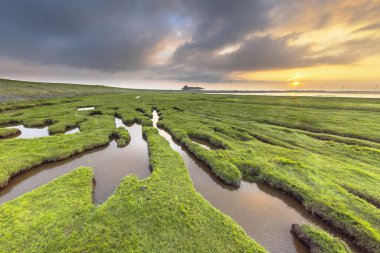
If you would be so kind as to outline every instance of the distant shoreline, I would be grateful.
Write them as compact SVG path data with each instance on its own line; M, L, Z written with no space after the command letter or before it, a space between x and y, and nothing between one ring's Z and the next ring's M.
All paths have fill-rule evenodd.
M193 91L191 92L206 93L222 93L220 94L227 93L229 94L234 93L325 93L350 94L380 94L380 91L337 91L317 90L260 90L256 91L252 90L234 90L230 91L222 90L203 90L201 91Z
M380 99L380 91L309 91L303 91L299 90L295 91L293 90L291 91L258 91L254 92L248 91L233 91L229 92L225 91L205 91L197 94L220 95L235 95L246 96L250 95L255 96L290 97L319 97L342 98L363 98L376 99Z

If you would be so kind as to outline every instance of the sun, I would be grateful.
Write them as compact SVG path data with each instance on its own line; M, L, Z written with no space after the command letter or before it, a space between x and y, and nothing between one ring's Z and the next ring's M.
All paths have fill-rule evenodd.
M296 81L295 81L291 84L294 86L299 86L300 84L300 82Z

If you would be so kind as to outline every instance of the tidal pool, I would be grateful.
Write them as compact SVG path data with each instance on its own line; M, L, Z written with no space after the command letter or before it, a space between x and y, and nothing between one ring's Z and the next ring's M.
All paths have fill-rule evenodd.
M72 134L80 132L80 131L79 127L75 127L77 128L74 128L65 132L65 134Z
M18 125L14 126L10 126L5 128L16 128L20 130L21 132L22 133L12 138L33 138L44 137L49 136L48 127L36 128L27 128L22 125Z
M199 145L204 148L208 150L216 150L221 148L218 148L212 145L210 142L203 140L195 138L190 138L191 140Z
M164 130L157 127L157 123L159 119L157 112L153 110L153 124L158 130L160 135L164 137L169 143L171 147L181 155L188 169L196 190L214 206L232 218L243 227L246 232L255 240L262 245L269 251L273 253L306 253L310 250L290 232L292 223L311 223L316 224L326 229L330 229L322 221L308 213L301 204L290 196L262 184L251 183L242 181L239 188L232 187L227 185L222 182L212 174L211 170L198 160L184 148L172 139L171 135Z
M103 203L114 191L123 177L130 174L134 174L143 179L150 175L148 151L146 142L143 138L141 125L135 124L129 127L124 126L129 132L131 137L131 141L126 147L118 148L116 142L113 141L105 147L99 148L58 162L48 163L32 169L17 176L10 180L9 184L0 191L0 203L6 202L47 183L54 179L71 171L81 166L88 166L94 168L95 178L94 201L98 204ZM115 124L119 124L119 120L115 120Z
M79 108L76 110L80 111L93 110L96 108L94 107L81 107L83 108Z
M48 127L34 128L27 128L22 125L18 125L14 126L10 126L5 128L14 128L19 129L21 133L19 135L11 136L4 139L18 138L22 138L26 139L33 138L45 137L50 136L49 132L48 131ZM66 131L65 134L72 134L80 132L79 127L77 127Z

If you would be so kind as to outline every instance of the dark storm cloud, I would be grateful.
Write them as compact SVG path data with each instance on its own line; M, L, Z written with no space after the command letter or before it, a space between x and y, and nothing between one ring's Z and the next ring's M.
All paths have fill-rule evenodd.
M55 63L108 71L133 70L144 67L149 63L148 58L159 41L171 31L170 18L172 13L165 8L174 5L174 1L113 1L91 0L57 1L43 0L23 1L5 0L0 2L0 54L3 56L40 61L44 63Z
M204 69L200 71L196 68L167 68L164 72L160 70L156 73L156 77L151 78L153 79L157 79L157 76L160 76L160 80L168 80L186 82L202 82L213 83L229 81L230 80L225 78L225 73L220 71L208 70Z
M222 54L216 54L212 51L198 50L193 50L178 52L176 56L177 65L181 62L185 62L189 65L198 66L204 68L210 68L218 70L239 71L268 69L272 69L301 66L305 63L303 56L308 49L306 46L300 47L291 47L287 46L287 41L283 38L274 39L269 36L265 36L263 37L253 37L243 42L237 50L230 53Z
M230 73L238 71L250 71L312 66L318 64L338 64L352 62L368 51L362 49L363 43L355 47L353 40L345 46L354 50L342 50L342 54L330 55L312 51L312 45L291 45L290 41L306 31L300 28L308 25L311 30L330 26L338 19L355 24L362 17L377 17L379 7L364 0L355 1L353 6L342 0L290 1L276 0L122 0L69 0L63 1L41 0L1 0L0 5L0 56L18 60L28 60L37 64L61 65L105 72L132 71L136 73L143 72L150 78L155 75L157 79L205 81L209 82L225 80ZM166 45L171 43L176 45L173 54L159 64L154 59ZM270 29L290 22L293 28L279 35L271 34ZM371 30L378 29L378 23L373 21L373 25L364 26L359 30ZM221 50L236 45L236 50L220 55ZM357 2L362 2L360 7Z
M239 1L220 0L208 1L197 0L183 1L179 0L151 1L147 0L125 1L80 0L70 1L55 1L43 0L25 1L3 0L0 5L0 55L13 58L26 59L38 62L60 64L109 71L137 70L151 65L150 58L163 38L181 29L192 29L191 43L183 46L177 52L184 51L188 46L198 50L211 50L240 40L250 32L259 30L268 23L265 16L267 5L264 1L243 0ZM180 25L186 22L190 23L189 28L185 28Z
M254 0L241 0L237 1L223 0L203 1L185 1L186 7L190 12L192 16L192 19L196 26L191 42L183 46L183 48L191 48L209 49L213 50L231 43L234 43L240 41L250 33L259 31L267 27L269 23L266 12L270 6L266 1ZM181 47L178 51L182 51Z

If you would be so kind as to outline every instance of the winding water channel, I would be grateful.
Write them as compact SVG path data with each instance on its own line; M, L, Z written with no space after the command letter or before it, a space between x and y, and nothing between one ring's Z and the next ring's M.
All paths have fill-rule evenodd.
M241 182L241 186L237 188L226 185L213 175L210 169L197 159L190 153L173 139L170 134L156 126L159 119L157 112L153 110L153 124L158 130L160 135L168 141L171 147L181 155L188 169L196 190L214 206L232 218L243 227L246 232L269 251L273 253L306 253L310 250L297 239L290 231L292 223L312 223L320 226L336 235L341 236L334 231L319 219L313 216L306 211L302 205L290 196L260 183ZM353 252L361 252L355 246Z
M153 124L158 130L160 135L168 141L171 147L181 155L187 167L196 190L215 207L231 217L244 228L248 234L272 253L305 253L310 251L290 231L292 223L312 223L317 224L329 230L327 226L318 219L307 213L301 204L289 196L262 184L243 182L239 188L232 187L223 183L212 174L210 169L199 161L184 148L173 140L170 134L156 126L160 116L154 110L153 115ZM129 126L124 125L121 119L115 118L115 127L123 127L128 130L131 137L130 143L125 148L118 148L115 141L104 147L81 154L59 162L44 164L12 178L6 187L0 190L0 204L13 199L81 166L88 166L94 168L95 178L94 201L98 204L103 203L114 191L123 177L129 174L135 174L142 180L150 175L147 143L143 138L141 126L136 124ZM205 148L210 148L204 143L200 143ZM80 131L73 128L73 132Z
M171 136L164 129L157 128L157 124L159 117L155 110L153 113L153 124L158 130L160 135L168 141L171 147L181 155L188 169L194 185L197 191L203 195L212 205L231 217L244 228L247 233L268 250L273 253L304 253L309 252L308 248L301 243L290 231L292 223L307 223L309 219L313 219L296 201L264 185L258 185L254 183L242 182L240 188L231 187L223 183L212 174L210 169L191 155L188 151L173 140Z
M131 136L131 141L125 148L118 148L116 142L113 141L105 147L100 148L57 162L49 163L39 166L21 174L11 179L8 185L0 191L0 204L20 196L49 182L60 176L65 174L81 166L88 166L94 168L95 178L94 200L97 204L102 203L113 193L122 178L129 174L134 174L143 179L150 175L147 144L143 138L141 126L136 124L129 127L125 126L119 119L115 119L115 123L117 127L123 126L128 130Z

